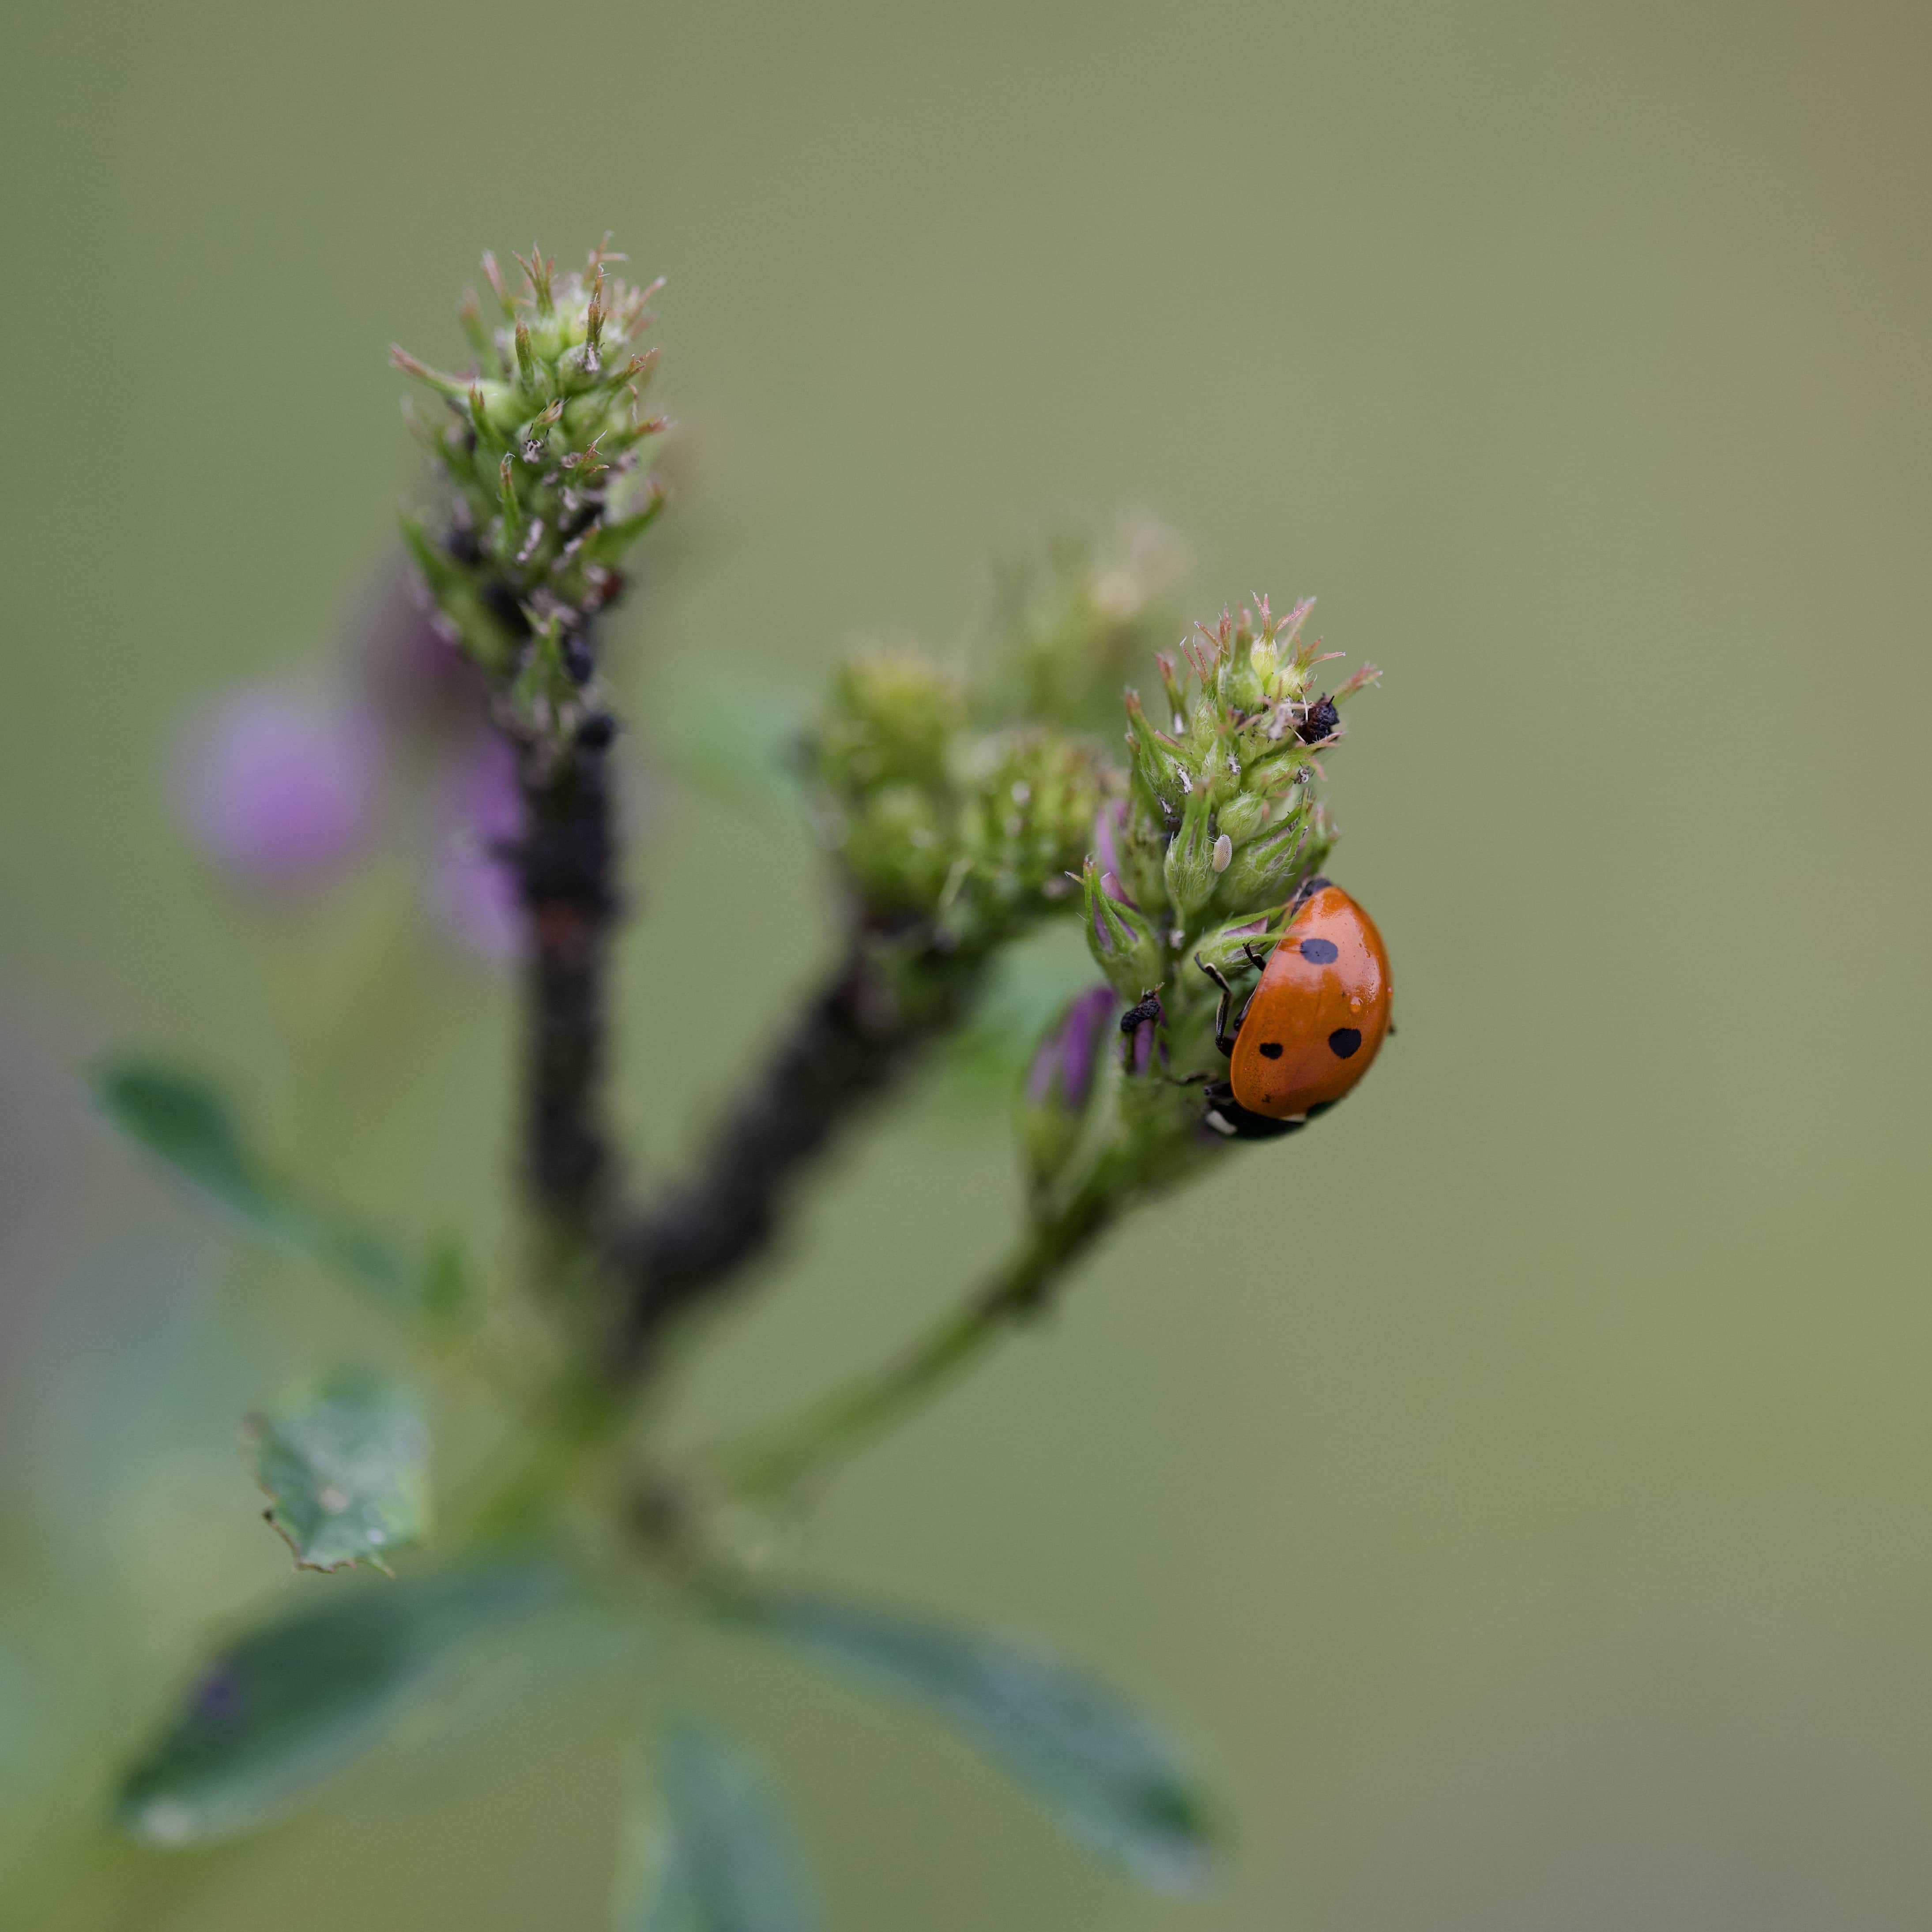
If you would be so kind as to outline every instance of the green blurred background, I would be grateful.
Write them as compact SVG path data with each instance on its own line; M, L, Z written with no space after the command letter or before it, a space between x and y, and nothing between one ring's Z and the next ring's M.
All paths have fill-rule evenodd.
M326 680L413 485L385 349L455 358L454 296L479 249L529 244L574 259L604 228L668 278L662 394L692 426L689 485L630 631L640 926L626 945L622 1105L658 1172L821 964L832 930L808 843L794 820L679 781L659 753L682 692L807 688L854 632L910 632L944 644L982 606L988 550L1124 504L1165 514L1192 556L1187 592L1203 614L1252 590L1316 594L1330 646L1387 668L1354 714L1334 791L1346 841L1333 869L1375 910L1396 962L1400 1036L1318 1132L1248 1155L1132 1227L1021 1346L845 1480L815 1519L809 1573L1043 1635L1136 1688L1190 1738L1227 1795L1234 1845L1204 1898L1146 1900L1070 1848L952 1744L733 1652L698 1661L797 1792L836 1922L844 1928L1894 1928L1923 1924L1932 1867L1932 1406L1922 1186L1926 1123L1931 17L1878 4L22 9L8 31L6 663L0 708L0 1441L10 1660L0 1664L0 1795L43 1850L97 1801L197 1646L282 1583L280 1549L256 1518L236 1418L352 1323L304 1284L248 1268L88 1120L73 1069L110 1042L178 1048L222 1071L279 1144L344 1196L423 1229L502 1226L507 988L434 949L399 974L385 1026L348 1022L350 989L382 964L382 908L410 892L407 859L305 910L272 914L239 898L190 848L167 807L166 773L182 720L238 680ZM240 1850L169 1864L82 1847L94 1880L163 1932L602 1924L626 1714L561 1691L418 1773L352 1781L304 1821ZM680 1429L760 1413L914 1326L997 1248L1016 1194L1002 1112L951 1075L931 1082L820 1194L766 1294L716 1342L680 1392Z

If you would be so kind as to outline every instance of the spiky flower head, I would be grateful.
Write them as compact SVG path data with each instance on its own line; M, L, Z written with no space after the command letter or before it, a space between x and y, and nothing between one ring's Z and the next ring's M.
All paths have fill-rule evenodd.
M1302 637L1312 600L1276 619L1263 597L1237 615L1225 613L1214 629L1200 625L1174 655L1157 658L1163 700L1152 716L1136 692L1126 695L1131 775L1126 810L1096 832L1108 862L1098 870L1116 881L1112 893L1165 934L1170 956L1189 954L1219 928L1244 925L1281 907L1319 863L1334 835L1316 793L1322 774L1319 755L1340 740L1339 701L1377 675L1366 666L1331 696L1317 689L1318 644ZM1112 950L1096 940L1096 954L1106 970Z
M645 448L668 425L642 406L658 352L638 349L654 289L629 286L608 272L622 257L602 247L592 251L584 272L560 276L538 250L519 261L522 283L513 290L490 254L482 257L493 314L470 290L459 312L475 355L468 370L454 375L428 367L397 347L394 364L440 399L439 406L410 411L412 428L434 458L448 487L446 512L436 530L406 516L404 532L444 623L488 680L501 722L528 742L563 747L597 712L593 620L622 592L622 559L663 505L663 490L650 473Z

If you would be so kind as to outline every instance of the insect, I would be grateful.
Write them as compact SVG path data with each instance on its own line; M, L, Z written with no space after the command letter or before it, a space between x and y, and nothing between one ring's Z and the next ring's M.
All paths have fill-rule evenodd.
M1282 936L1264 961L1250 947L1244 950L1262 975L1231 1032L1228 1022L1234 994L1223 974L1196 958L1196 964L1220 988L1215 1044L1230 1059L1228 1076L1205 1088L1205 1124L1216 1132L1238 1138L1266 1138L1295 1131L1343 1097L1366 1073L1390 1027L1391 980L1387 952L1372 920L1349 896L1324 878L1310 880Z

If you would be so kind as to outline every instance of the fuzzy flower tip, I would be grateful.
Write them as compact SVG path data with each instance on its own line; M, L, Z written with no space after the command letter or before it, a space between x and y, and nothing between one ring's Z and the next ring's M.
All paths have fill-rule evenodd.
M622 593L626 556L661 510L665 493L650 472L649 447L668 425L643 405L657 352L640 346L654 289L631 286L610 272L623 258L600 246L581 272L558 275L554 264L534 250L514 287L491 254L482 258L490 304L467 292L458 313L473 352L468 368L453 374L432 368L398 346L392 361L432 399L410 412L411 425L442 471L446 495L437 518L404 519L404 535L445 631L482 672L502 727L562 758L600 704L594 619Z

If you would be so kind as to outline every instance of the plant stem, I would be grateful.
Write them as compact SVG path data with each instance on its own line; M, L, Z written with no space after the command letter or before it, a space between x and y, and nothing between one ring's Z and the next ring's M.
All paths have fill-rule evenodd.
M640 1379L656 1367L668 1332L680 1319L728 1288L774 1238L782 1212L812 1163L908 1072L925 1050L962 1018L984 970L982 956L943 953L929 947L909 952L894 938L863 930L855 933L838 967L806 1004L790 1032L762 1064L766 1070L718 1128L700 1171L614 1241L610 1265L627 1288L615 1349L620 1374Z
M607 1051L604 971L609 932L618 910L609 782L602 752L578 748L562 760L530 747L519 747L519 776L526 824L514 854L530 940L525 974L525 1081L522 1170L538 1221L552 1247L551 1268L560 1273L590 1252L598 1232L611 1174L602 1095Z
M771 1497L794 1490L806 1479L854 1454L959 1376L1016 1324L1040 1313L1070 1264L1106 1226L1112 1213L1104 1204L1090 1202L1051 1228L1034 1230L976 1294L932 1328L896 1360L859 1378L764 1436L716 1459L728 1492L740 1498Z

